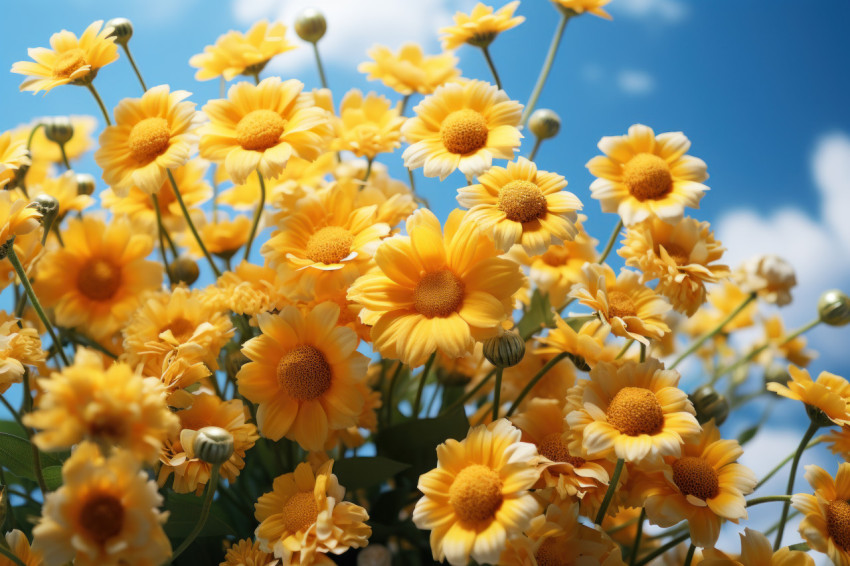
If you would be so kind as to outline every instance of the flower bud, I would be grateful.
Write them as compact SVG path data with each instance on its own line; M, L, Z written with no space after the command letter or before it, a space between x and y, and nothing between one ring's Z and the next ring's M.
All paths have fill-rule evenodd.
M194 441L193 450L197 457L206 462L215 465L223 463L230 459L234 451L234 439L230 432L222 428L213 426L208 426L199 430L197 436Z
M192 284L199 278L199 269L196 261L186 255L181 255L169 263L169 271L173 279L174 283L185 283L187 286Z
M371 544L360 551L357 556L357 566L392 566L392 556L391 552L386 546L379 544Z
M106 23L105 28L112 28L109 37L114 37L116 45L117 44L126 46L133 34L133 27L131 21L126 18L119 17L111 19Z
M730 405L727 399L724 395L720 394L711 386L705 384L693 392L689 397L694 406L696 413L696 418L700 424L704 424L713 418L716 425L720 426L728 417L730 410Z
M51 141L60 145L64 145L73 137L74 129L72 122L67 116L58 116L53 118L45 119L44 124L45 136Z
M77 191L79 195L92 195L95 189L95 179L91 174L85 173L79 173L75 175L75 179L77 186Z
M525 352L525 343L517 333L511 332L505 332L505 333L487 340L483 343L483 349L484 357L491 363L497 367L504 368L515 366L523 359Z
M538 138L543 140L555 137L559 133L561 122L560 118L557 113L549 109L539 109L533 112L529 120L529 130Z
M295 20L295 30L298 36L303 40L312 43L316 43L326 34L327 24L324 14L318 10L313 8L309 8L302 11Z
M821 296L818 303L818 314L821 321L831 326L843 326L850 323L850 298L840 290L834 289L824 292Z
M38 194L30 205L30 206L36 209L42 216L42 223L46 231L49 230L59 211L59 202L54 196L46 194Z

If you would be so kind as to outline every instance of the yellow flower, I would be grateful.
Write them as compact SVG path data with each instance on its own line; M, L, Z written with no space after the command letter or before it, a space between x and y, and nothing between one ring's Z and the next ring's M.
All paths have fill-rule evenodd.
M14 62L11 71L28 77L20 86L20 91L46 92L59 85L70 84L84 85L91 83L99 69L119 58L113 36L109 38L112 28L102 28L103 20L98 20L89 25L79 39L71 32L64 30L51 36L50 43L52 49L42 48L32 48L27 51L33 61Z
M571 10L577 14L581 14L587 12L606 19L612 19L611 16L601 7L608 4L611 0L553 0L561 9Z
M806 350L807 341L805 337L798 336L786 342L787 334L781 316L775 315L763 320L765 336L768 347L763 353L758 356L758 361L768 367L777 356L798 367L805 368L819 354L812 350Z
M670 527L685 519L689 527L692 541L695 545L705 548L715 546L724 519L734 523L747 518L745 496L752 492L757 482L755 474L748 468L735 462L744 453L737 440L722 440L713 420L705 424L699 438L684 445L680 457L668 456L664 458L666 466L658 473L645 476L648 483L632 488L646 497L645 508L648 519L654 524L664 527Z
M19 140L13 139L11 132L5 132L0 135L0 190L14 180L18 170L24 166L30 165L31 159L27 149L25 140Z
M44 566L43 554L40 550L31 548L30 544L24 533L17 529L13 530L5 534L5 540L7 548L26 566ZM0 566L16 566L16 564L0 554Z
M505 92L485 82L476 80L463 83L451 83L438 88L415 107L416 117L409 119L402 128L402 133L410 146L403 153L404 164L409 169L424 167L424 176L444 179L458 167L466 176L479 176L491 167L493 158L512 159L522 137L518 129L521 117L522 105L509 99Z
M370 175L366 183L362 181L368 164L362 160L354 160L341 162L333 173L334 177L337 181L337 186L353 192L355 196L355 205L359 207L373 205L377 206L376 218L377 222L384 222L393 227L408 217L418 207L410 187L405 183L389 176L387 166L378 162L373 163Z
M139 305L140 297L144 291L156 289L161 285L162 271L160 264L145 259L153 251L153 240L145 234L133 234L127 223L113 222L109 226L91 216L80 220L72 218L62 236L66 246L47 252L39 263L35 281L36 292L44 307L53 308L57 324L69 328L78 327L96 339L112 334L119 329Z
M219 427L230 432L234 441L234 451L230 458L221 465L220 473L222 477L232 484L244 467L246 451L252 448L258 438L256 426L246 422L246 411L243 402L238 399L223 401L214 394L202 393L194 396L190 407L177 412L180 422L180 426L163 445L157 479L159 487L164 486L172 472L174 476L172 488L178 493L194 492L200 496L210 478L212 465L198 457L194 452L194 443L199 430L207 426Z
M159 85L146 91L140 99L124 98L115 109L115 124L104 129L99 138L100 147L94 154L95 161L103 170L103 180L121 195L125 195L134 186L149 194L156 194L167 180L167 171L185 165L196 140L197 116L194 103L184 101L191 93L179 90L171 92L168 85Z
M234 255L247 241L252 224L252 219L244 215L235 215L232 221L225 213L219 212L214 220L208 220L204 217L195 222L196 227L206 248L210 253L226 260ZM180 243L187 248L187 253L196 258L202 258L204 255L200 247L192 234L184 231L179 237Z
M804 515L799 527L800 534L812 550L826 554L835 565L847 566L850 562L850 502L850 463L843 462L839 465L835 480L825 470L815 465L807 465L805 477L814 490L814 495L800 493L792 496L792 506Z
M204 48L204 53L192 56L188 62L191 66L199 69L195 75L195 79L201 81L213 79L222 75L227 82L241 74L252 75L260 72L270 59L277 55L296 48L297 47L285 38L287 27L278 21L270 25L267 20L261 20L253 25L249 31L244 34L231 30L217 39L215 44Z
M672 132L656 135L651 128L639 124L631 126L626 136L603 137L598 145L605 155L594 157L585 165L596 178L590 188L592 197L600 201L603 212L617 212L627 227L649 218L657 217L667 222L675 222L682 218L685 207L698 208L700 199L709 188L702 184L708 177L705 164L702 160L685 154L690 146L690 141L680 132Z
M400 114L400 107L393 107L388 99L370 91L364 98L360 90L352 89L343 98L340 109L340 116L335 121L336 136L331 149L352 151L357 157L373 158L380 153L388 153L401 146L401 127L405 120Z
M240 82L229 89L227 99L212 100L202 108L212 121L201 129L200 156L223 164L234 183L243 184L256 169L266 179L273 179L282 173L287 162L293 155L313 162L322 154L332 134L329 112L309 104L306 95L302 95L303 83L294 79L282 81L276 76L264 80L256 86L246 82Z
M733 276L745 293L757 293L762 300L778 306L784 306L791 302L790 290L797 284L795 271L787 261L777 255L764 255L751 258L738 267Z
M66 449L83 440L95 442L104 447L118 446L132 453L133 457L146 462L154 462L158 458L161 445L169 433L177 427L178 419L167 408L164 396L164 388L157 378L144 378L127 364L116 362L104 370L101 355L91 350L79 349L72 365L48 378L40 378L37 383L44 393L38 398L36 409L25 417L26 424L39 430L33 441L43 450L55 450Z
M13 237L27 234L36 230L40 227L41 214L33 207L29 206L29 200L24 198L16 191L1 190L0 195L0 245L5 244Z
M405 43L395 55L387 46L377 45L369 50L368 55L375 61L361 63L358 67L359 72L368 74L367 80L380 80L388 87L407 97L415 92L425 95L431 94L440 86L460 76L460 72L456 67L459 60L449 53L430 56L424 55L420 45L413 43Z
M609 325L615 335L636 340L648 346L650 339L660 339L671 330L664 320L665 314L671 309L670 305L651 289L640 284L638 273L623 269L616 277L613 270L608 264L587 264L583 269L583 280L575 284L569 295L594 310L602 321Z
M535 375L548 363L554 358L556 354L544 353L537 350L533 342L529 341L526 347L526 352L519 364L509 368L504 368L502 387L502 402L510 402L516 399L528 383L529 379ZM557 400L559 406L563 406L567 392L575 383L576 377L575 367L569 359L562 359L547 371L543 378L539 380L526 396L519 407L525 410L534 398Z
M44 363L46 355L42 348L39 333L35 328L18 327L18 320L9 316L5 311L0 311L0 364L0 394L5 393L13 383L21 383L26 365L30 366Z
M210 369L202 362L197 360L200 356L194 358L180 354L179 350L174 350L165 357L161 371L153 375L159 375L159 379L165 387L166 401L169 407L183 409L190 406L195 398L186 389L195 384L201 382L211 375Z
M604 323L594 320L584 323L578 331L575 330L557 314L555 316L556 328L551 330L548 335L537 339L542 346L533 351L539 354L557 355L563 352L567 352L592 368L600 361L613 362L618 352L605 346L605 341L609 334L610 330Z
M243 261L232 271L225 272L208 291L206 298L202 296L200 300L218 304L219 310L230 310L238 314L246 314L251 316L280 309L287 303L282 293L284 289L277 277L275 270L265 267L254 265Z
M453 211L449 216L443 234L436 216L426 209L419 209L408 219L406 227L408 236L395 236L384 241L375 254L377 269L360 277L350 288L348 298L364 306L360 319L372 327L373 348L385 357L397 359L414 367L423 364L433 352L440 351L453 359L472 351L474 343L496 334L502 322L508 318L513 310L512 295L523 284L523 277L517 263L498 257L498 253L491 240L482 234L476 224L465 220L462 211Z
M617 253L626 260L626 265L641 269L641 283L656 279L660 280L655 290L669 299L676 311L692 316L706 300L705 283L715 283L729 275L729 267L712 263L721 259L724 250L711 231L708 222L700 222L692 218L685 218L673 225L656 218L652 218L628 228L622 246Z
M242 366L236 377L240 394L258 405L257 421L261 435L277 441L284 436L299 443L306 450L321 450L330 430L342 429L356 424L365 400L355 383L365 378L369 359L355 350L359 341L353 329L337 326L339 307L332 303L322 303L303 315L295 306L287 306L278 314L263 313L257 316L261 334L245 343L241 351L252 361Z
M223 562L218 566L277 566L278 562L272 555L261 550L259 542L248 539L242 539L228 548Z
M34 545L44 553L45 564L63 564L72 560L77 566L100 566L104 564L133 564L151 566L162 564L171 554L171 545L162 527L168 514L158 511L163 499L156 489L156 485L140 467L140 463L131 454L118 450L106 459L95 445L83 442L62 467L63 485L57 490L46 495L40 521L33 529Z
M277 477L273 484L273 491L261 496L255 505L255 517L260 523L255 532L260 548L266 552L271 552L285 564L295 566L317 564L325 564L323 555L329 553L340 555L350 548L361 548L368 544L371 528L365 523L369 518L365 509L353 503L344 501L345 489L332 472L333 460L328 460L314 471L308 463L299 463L294 472Z
M457 199L461 206L469 208L468 219L478 222L484 232L491 233L498 248L506 252L515 244L519 244L531 256L543 254L550 245L572 240L579 233L575 225L578 218L577 211L583 208L580 200L570 192L563 190L567 183L561 175L538 170L534 163L522 157L515 162L509 162L506 168L494 166L478 177L478 184L458 189Z
M69 170L57 177L48 177L39 183L28 188L29 193L35 197L42 194L53 196L58 201L59 207L57 218L57 222L61 221L69 211L81 211L90 206L94 201L90 196L78 193L78 186L75 177L75 173Z
M478 2L469 15L458 11L454 17L454 25L446 27L440 29L442 45L444 50L448 51L456 49L466 43L476 46L485 47L489 45L499 33L512 29L526 20L523 16L514 17L514 12L520 4L519 0L514 0L494 12L494 8Z
M44 249L41 243L42 234L41 230L34 230L23 235L16 236L14 243L14 250L23 267L26 274L32 279L34 270L38 263L37 261L41 256ZM4 289L8 285L13 282L19 284L20 280L17 276L15 270L10 261L2 261L0 264L0 290ZM3 190L0 194L0 219L2 217L3 201L6 199L1 195L9 193ZM23 209L28 212L35 210L33 209Z
M504 418L488 425L472 428L462 442L450 439L437 447L438 464L436 468L420 476L418 486L423 495L416 503L412 518L418 528L431 531L430 539L433 558L437 561L447 560L453 566L466 565L471 558L480 563L497 563L508 539L520 534L528 527L532 518L539 513L539 506L530 491L540 474L537 464L539 457L534 445L520 441L521 433Z
M730 559L726 554L715 549L704 549L704 559L699 564L703 566L815 566L814 559L803 551L793 551L785 546L774 553L771 543L765 535L749 528L745 528L743 533L739 533L741 541L741 554L737 560Z
M834 423L841 426L850 425L850 409L847 404L850 399L850 383L842 377L823 370L813 382L808 371L789 364L788 371L792 379L786 385L773 382L767 384L767 389L789 399L800 401L807 405L820 410Z
M707 299L712 308L701 308L685 323L684 330L693 337L701 336L713 329L743 303L747 296L735 282L728 280L723 280L709 291ZM757 307L756 302L751 302L728 323L724 327L724 333L730 333L753 325ZM714 341L725 341L725 337L721 333L714 337Z
M677 387L680 375L676 370L666 370L658 360L650 359L643 363L626 362L619 366L604 362L600 363L590 371L590 380L583 380L569 392L567 419L573 435L569 452L586 455L592 458L622 459L634 463L646 461L657 462L664 456L680 457L682 444L700 433L700 427L695 418L695 411L686 394Z

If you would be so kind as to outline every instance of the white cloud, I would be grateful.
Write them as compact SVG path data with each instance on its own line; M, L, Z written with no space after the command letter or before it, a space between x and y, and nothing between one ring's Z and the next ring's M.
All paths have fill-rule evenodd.
M820 189L822 197L821 209L824 219L843 243L845 250L850 251L850 223L846 217L850 209L850 137L842 133L833 133L824 136L819 140L812 158L815 179Z
M651 93L655 88L655 81L649 73L639 70L621 70L617 76L617 83L619 88L625 93L631 95L643 95Z
M660 21L666 23L675 23L684 19L687 15L687 8L685 4L679 0L617 0L610 4L611 10L614 14L628 16L636 19Z

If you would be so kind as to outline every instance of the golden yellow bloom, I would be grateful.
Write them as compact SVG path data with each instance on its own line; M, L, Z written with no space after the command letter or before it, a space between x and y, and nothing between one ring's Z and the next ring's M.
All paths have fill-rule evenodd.
M360 90L352 89L343 98L340 109L340 116L335 121L336 138L330 148L337 150L345 150L353 152L357 157L373 158L380 153L388 153L401 146L401 127L405 120L400 114L400 108L392 105L388 99L373 92L368 93L364 99Z
M574 285L569 295L595 311L601 320L611 327L614 335L634 339L649 346L649 339L659 339L670 330L663 317L672 307L651 289L640 284L638 273L624 269L616 277L612 268L606 264L587 264L582 271L584 279Z
M73 128L73 136L64 144L65 154L70 162L80 158L94 146L93 134L99 123L94 116L86 115L69 115L61 118L69 120ZM30 150L33 163L63 163L62 154L59 145L47 138L43 128L38 128L33 135ZM27 141L34 126L41 121L51 121L54 117L44 117L20 126L13 130L13 139Z
M232 545L227 551L225 555L225 560L218 566L277 566L277 560L270 554L261 550L259 542L247 539L243 539Z
M585 12L607 19L612 19L611 16L601 7L608 4L611 0L552 0L561 8L571 10L577 14L581 14Z
M703 566L815 566L814 559L804 551L792 551L786 546L774 552L771 543L765 535L749 528L745 528L743 533L739 533L741 541L741 552L738 559L733 559L717 549L704 549L704 558L699 564Z
M388 87L407 97L415 92L425 95L431 94L440 86L460 76L460 72L456 67L459 60L449 53L430 56L424 55L420 45L413 43L405 43L395 55L387 46L377 45L369 50L368 54L374 61L361 63L358 67L359 72L367 74L367 80L380 80Z
M277 276L275 270L265 267L254 265L243 261L232 271L225 272L200 300L216 305L221 310L230 310L238 314L246 314L251 316L280 309L285 305L286 301L282 293L284 289Z
M367 545L372 530L365 522L369 518L365 509L353 503L344 501L345 490L332 472L333 460L328 460L314 471L308 463L299 463L294 472L277 477L273 484L273 491L261 496L255 505L255 518L261 522L254 533L263 551L272 552L286 564L294 566L326 563L321 560L328 553L340 555L350 548L360 548Z
M44 362L46 355L42 348L39 334L36 329L27 327L19 328L17 319L11 317L4 311L0 311L0 364L0 394L5 393L13 383L21 383L26 366L37 365Z
M385 222L391 227L395 226L408 217L418 207L410 187L405 183L389 176L387 166L374 161L367 183L363 184L367 163L363 160L342 161L333 172L339 190L346 190L354 194L355 206L359 207L373 205L377 206L376 217L377 222Z
M660 280L655 290L669 299L675 309L691 317L706 300L705 283L715 283L730 274L728 266L715 264L725 251L720 242L715 240L708 222L700 222L692 218L685 218L672 225L657 218L653 218L629 227L618 254L626 260L626 265L641 269L641 283L656 279Z
M459 204L470 209L467 218L478 223L486 233L491 233L498 248L506 252L515 244L520 244L530 256L543 254L550 245L572 240L579 233L575 225L578 218L577 211L582 208L582 203L573 193L563 190L567 183L561 175L538 170L534 163L522 157L515 162L509 162L506 168L494 166L478 177L479 184L459 188L457 199Z
M59 207L57 217L57 221L61 221L69 211L81 211L90 206L95 201L90 196L78 193L78 188L74 171L67 171L57 177L48 177L39 183L28 188L28 191L34 198L42 194L53 196L58 201Z
M619 366L609 363L601 362L590 371L590 380L582 380L569 392L567 419L573 435L570 445L570 452L586 455L592 458L624 459L628 462L658 461L664 456L680 457L682 444L700 433L700 427L695 418L695 411L686 394L677 387L680 376L676 370L665 370L663 364L651 358L644 363L626 362Z
M4 187L14 179L18 170L23 166L30 165L31 161L30 155L27 149L25 140L14 140L11 132L5 132L0 135L0 188Z
M234 255L241 247L245 245L249 236L252 223L252 219L244 215L234 215L232 220L224 213L218 211L217 218L213 219L200 218L195 224L205 246L210 253L226 260ZM204 258L203 252L192 234L187 231L179 235L178 239L182 245L186 247L188 254L196 258Z
M402 133L410 146L403 153L404 164L409 169L424 167L424 176L444 179L457 168L467 176L479 176L491 167L493 158L512 159L522 137L518 129L521 117L522 105L508 98L505 92L486 82L475 80L462 83L451 83L438 88L415 107L416 117L409 119L402 128Z
M767 389L789 399L800 401L821 411L834 423L841 426L850 425L850 409L847 404L850 399L850 383L842 377L823 370L813 382L808 371L789 364L788 369L791 379L786 386L779 383L772 382L767 384Z
M195 79L201 81L208 80L223 76L227 82L241 74L252 75L260 72L270 59L277 55L296 48L286 37L286 26L279 22L271 24L265 19L255 23L244 35L240 32L231 30L219 37L214 45L206 46L203 53L192 56L189 61L190 66L200 69L195 73Z
M769 366L775 358L779 357L800 368L805 368L818 355L816 351L806 349L807 341L804 336L797 336L786 343L787 334L781 316L775 315L763 320L765 337L768 347L757 359L762 365Z
M737 284L730 280L723 280L708 292L707 299L712 308L701 308L689 319L685 323L683 328L686 333L693 337L701 336L713 329L744 302L749 294L743 292ZM756 302L752 302L724 326L724 332L730 333L753 325L758 308ZM714 337L714 342L725 341L725 337L720 334Z
M518 264L500 257L491 239L481 234L476 224L465 220L463 212L456 210L449 215L444 233L435 215L426 209L419 209L408 219L406 227L408 236L395 236L384 241L375 254L377 269L362 276L350 287L348 298L364 306L360 320L372 326L373 348L385 357L397 359L414 367L423 364L433 352L440 351L450 357L457 358L471 351L475 342L497 334L501 322L509 318L513 309L512 296L524 281Z
M683 445L680 457L668 456L664 458L665 464L660 473L646 475L643 485L635 485L634 489L646 497L645 507L647 516L651 523L667 528L685 519L689 527L692 541L695 545L705 548L715 546L724 519L734 523L747 518L745 496L752 492L757 482L755 474L748 468L735 462L744 453L737 440L722 440L719 431L712 420L705 424L699 437Z
M91 441L105 447L117 446L127 450L137 459L147 462L156 462L163 441L177 426L178 420L167 408L164 396L164 388L157 378L144 378L127 364L116 362L104 370L101 355L91 350L79 349L72 365L48 378L40 378L37 383L44 393L38 398L36 409L25 417L26 424L39 430L33 441L43 450L55 450L66 449L83 440Z
M13 237L27 234L36 230L40 227L41 214L33 207L29 207L29 200L24 198L16 191L8 191L2 190L0 194L0 246Z
M478 2L469 15L458 11L454 16L454 25L439 29L443 49L447 51L456 49L465 43L481 47L486 47L493 41L498 34L513 28L525 21L523 16L514 17L514 12L520 4L519 0L514 0L494 12L494 8Z
M698 208L700 199L709 188L702 184L708 177L705 164L702 160L685 154L690 146L690 141L680 132L672 132L656 135L651 128L639 124L631 126L626 136L608 136L601 139L597 147L606 155L594 157L585 165L597 179L591 185L591 197L600 200L603 212L617 212L627 227L651 217L657 217L667 222L676 222L682 218L685 207Z
M548 363L554 358L556 354L542 353L537 350L533 341L528 341L526 347L526 352L520 363L503 371L502 392L501 398L503 402L511 402L515 400L528 383L529 379L535 375ZM519 407L525 411L530 403L535 398L556 400L560 407L564 404L567 392L575 383L576 377L575 367L569 359L562 359L548 370L544 377L538 381L525 397Z
M43 552L46 564L63 564L72 560L77 566L100 566L106 564L132 564L142 566L153 566L161 564L171 555L171 545L162 527L168 515L158 510L163 500L154 483L140 467L140 462L127 452L118 450L105 459L96 445L83 442L62 467L63 485L57 490L46 495L40 521L33 530L34 545Z
M14 243L14 250L23 267L26 274L32 279L35 268L38 264L37 260L41 257L44 249L41 243L42 234L42 230L34 230L23 235L16 236ZM14 282L20 285L20 280L17 276L15 270L10 261L2 261L0 264L0 290L5 289L10 283ZM0 219L2 217L3 201L6 199L1 195L9 193L3 190L0 194ZM35 209L23 209L28 212Z
M210 478L212 465L198 457L194 452L194 443L199 430L207 426L215 426L226 430L233 436L234 450L230 458L221 465L220 473L222 477L232 484L244 467L246 451L252 448L258 438L256 425L246 422L246 409L240 398L223 401L214 394L201 393L194 396L190 407L177 412L180 422L180 426L163 445L157 479L159 487L164 486L169 476L174 473L173 488L177 493L194 492L198 495L202 494Z
M430 538L433 558L437 561L447 560L453 566L466 565L471 558L480 563L497 563L508 539L521 533L528 527L532 518L539 513L539 506L530 491L541 473L537 465L539 457L534 445L520 441L521 433L504 418L488 425L473 427L462 442L450 439L437 447L438 464L436 468L420 476L418 486L423 495L417 502L413 512L413 520L418 528L431 531Z
M317 160L327 145L332 132L329 112L309 104L308 96L302 95L303 83L294 79L282 81L276 76L264 80L255 86L247 82L240 82L229 89L227 99L212 100L202 108L212 121L201 129L200 156L223 164L234 183L243 184L256 169L266 179L272 179L281 174L290 157L295 156L311 161Z
M30 544L23 532L17 529L13 530L5 534L5 541L8 549L26 566L44 566L43 554L40 550L31 548ZM4 556L0 555L0 566L16 566L16 564Z
M104 129L99 138L100 147L94 154L95 161L103 170L103 180L121 195L125 195L134 186L149 194L155 194L168 179L167 172L186 164L193 146L196 141L197 115L194 103L183 100L191 94L186 91L170 91L168 84L150 88L140 99L124 98L114 110L115 124Z
M89 84L95 77L99 69L119 58L114 38L108 36L113 28L102 28L103 20L98 20L88 26L79 39L72 33L66 30L53 34L50 39L51 49L43 48L29 48L28 55L34 60L17 62L13 64L11 72L28 76L20 86L20 91L46 92L57 86L71 83L79 85Z
M117 331L135 310L144 291L156 289L161 285L162 271L160 264L144 259L153 251L153 240L145 234L133 234L127 223L113 222L106 226L102 221L88 216L83 219L71 219L63 233L64 246L47 252L39 263L35 281L36 293L45 308L54 308L56 324L66 327L76 327L95 338L103 337Z
M618 352L605 346L605 341L609 334L610 328L600 321L592 320L584 323L577 332L557 314L555 316L556 328L551 330L545 337L537 338L542 346L536 349L535 353L555 355L566 352L583 361L592 368L600 361L613 362Z
M846 566L850 563L850 505L850 463L843 462L839 464L837 473L834 479L823 469L815 465L807 465L805 477L814 490L814 495L800 493L792 496L792 506L804 515L799 527L800 534L812 550L826 554L835 565Z
M734 277L745 293L757 293L759 297L766 302L782 306L789 304L791 300L790 290L797 284L795 271L787 261L777 255L765 255L752 257L737 268Z
M339 307L332 303L322 303L304 315L295 306L287 306L277 315L264 313L257 316L261 334L245 343L241 351L252 361L242 366L236 377L240 393L248 400L258 404L257 421L261 435L277 441L284 436L297 442L307 450L321 450L330 430L346 428L356 423L365 401L355 382L364 380L368 366L368 358L355 350L359 341L353 329L337 326Z
M174 350L165 357L161 371L156 374L165 387L166 401L169 407L183 409L191 406L194 398L186 389L195 384L201 382L211 375L210 369L202 362L197 360L201 355L193 357L182 355L179 350Z

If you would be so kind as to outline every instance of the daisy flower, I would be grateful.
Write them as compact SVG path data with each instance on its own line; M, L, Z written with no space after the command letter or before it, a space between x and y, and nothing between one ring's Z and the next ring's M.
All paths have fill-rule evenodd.
M796 494L792 496L792 506L804 515L799 527L800 534L812 550L826 554L835 565L844 566L850 565L850 501L850 463L840 463L834 479L823 469L815 465L807 465L805 477L814 490L814 494Z
M18 170L31 164L31 158L24 139L13 139L11 132L5 132L0 135L0 188L4 187L15 179Z
M487 47L493 41L498 34L513 28L525 21L523 16L514 16L514 12L520 4L519 0L514 0L494 12L494 8L481 3L476 4L469 15L458 11L454 16L454 25L446 27L440 29L442 45L445 51L450 51L456 49L465 43L481 47Z
M409 96L415 92L425 95L430 95L440 86L460 76L460 72L457 68L458 59L448 52L432 56L423 54L421 47L414 43L406 43L394 54L387 46L376 45L367 52L373 61L361 63L358 67L358 71L367 75L368 80L380 80L386 86L405 96Z
M80 212L93 204L94 200L91 196L79 193L75 171L70 170L57 177L48 177L37 184L32 185L28 189L29 194L37 197L42 194L52 196L57 200L59 206L55 222L59 223L71 211Z
M337 150L345 150L353 152L355 156L373 159L378 153L388 153L401 146L401 127L406 119L400 115L400 107L392 105L389 100L372 92L368 93L365 98L359 89L353 89L346 94L341 103L339 117L335 121L336 138L330 148Z
M540 345L535 351L540 354L556 355L567 351L578 365L586 365L583 369L593 368L599 361L613 362L618 351L613 348L606 347L605 342L610 332L610 328L600 321L592 320L585 323L576 331L556 312L555 317L556 327L546 335L537 339Z
M13 237L30 233L36 231L41 225L41 215L35 207L29 206L30 202L16 191L8 191L2 190L0 194L0 245L5 244Z
M195 224L204 245L211 254L226 260L232 257L241 248L246 244L252 224L252 219L245 215L235 215L232 219L225 213L219 212L216 218L207 219L205 216L198 219ZM202 258L204 255L194 236L188 232L182 232L177 238L180 244L186 247L189 255L195 258Z
M258 74L274 56L297 48L286 37L287 26L279 22L271 24L266 20L257 21L245 34L237 31L230 31L219 37L214 45L206 46L203 53L192 56L189 61L190 66L200 69L195 74L195 80L204 81L222 76L228 82L240 74L251 75Z
M44 562L43 557L43 553L37 549L32 548L29 541L24 533L17 529L13 529L5 534L5 538L6 548L26 566L43 566ZM5 557L0 556L0 566L15 566L15 563Z
M745 293L757 293L760 298L766 302L780 306L788 305L792 299L790 291L797 284L795 271L792 265L782 258L775 255L754 256L743 263L734 273L734 277Z
M249 539L242 539L228 548L223 561L219 566L278 566L278 561L274 559L273 555L261 550L259 541L253 541Z
M41 346L41 340L38 332L35 328L20 327L17 319L11 317L4 311L0 311L0 339L0 394L5 393L13 383L22 383L23 374L26 370L25 365L30 366L45 362L46 355Z
M741 553L737 560L731 558L724 553L715 549L705 549L703 553L704 558L699 564L703 566L815 566L814 559L804 551L793 551L785 546L774 553L771 543L764 534L749 528L745 528L743 533L739 533L741 541Z
M602 7L608 4L612 0L552 0L556 5L562 9L574 11L577 15L587 12L606 19L612 19L610 15Z
M792 379L785 385L773 382L767 384L767 389L779 395L793 400L800 401L806 405L822 411L827 418L834 423L841 426L850 425L850 410L847 405L850 398L850 383L843 377L824 371L819 374L816 380L812 380L808 371L791 365L787 368Z

